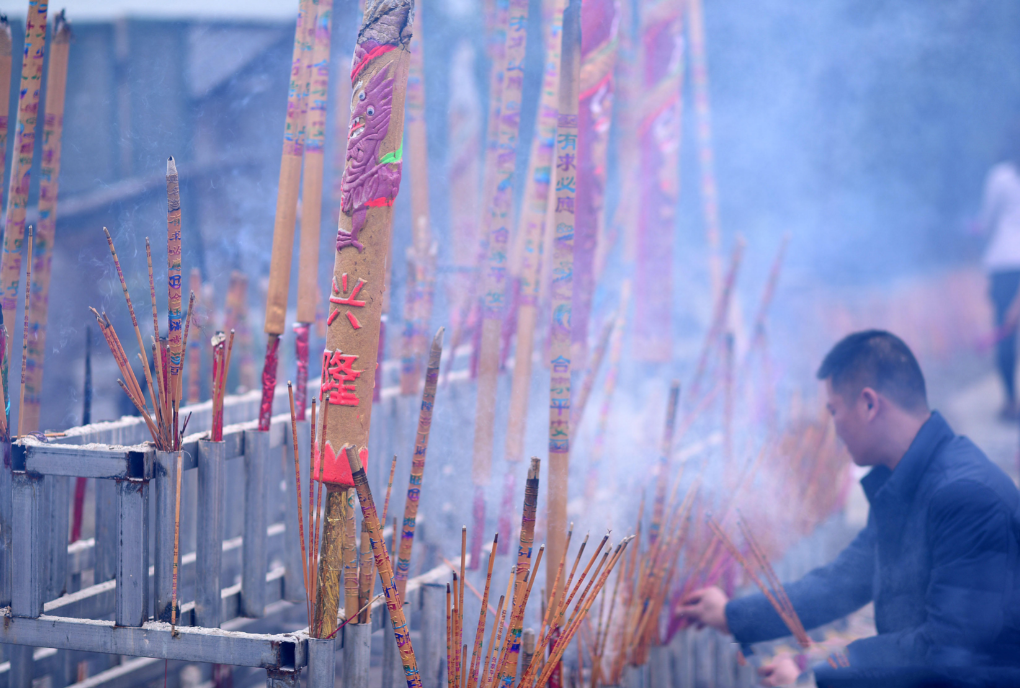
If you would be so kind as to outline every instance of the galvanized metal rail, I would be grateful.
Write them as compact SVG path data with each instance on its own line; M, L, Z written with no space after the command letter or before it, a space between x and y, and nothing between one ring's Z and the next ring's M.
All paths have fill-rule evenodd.
M281 634L249 632L243 629L266 625L267 616L283 616L304 599L293 470L283 470L294 461L286 394L278 391L270 431L257 431L258 392L226 398L224 442L205 441L212 410L208 402L181 410L191 416L182 454L181 557L179 569L177 627L170 627L176 470L176 454L156 451L148 442L146 425L137 417L74 428L48 443L29 436L4 447L7 460L0 469L0 634L7 662L0 664L0 688L30 688L33 679L49 675L52 688L62 688L74 681L69 658L99 653L140 658L87 679L88 686L130 685L151 679L159 659L265 668L270 685L296 686L300 672L307 671L308 686L333 686L336 646L343 647L345 672L365 679L347 684L354 688L367 687L370 637L387 623L382 600L374 605L371 624L345 626L336 640L315 640L302 631ZM405 603L430 631L424 634L419 659L427 687L440 685L444 588L434 583L449 570L441 566L409 581ZM71 478L94 478L96 495L95 538L66 545ZM303 477L308 475L308 423L301 421L298 436ZM394 642L384 643L384 661L397 655ZM92 571L93 584L80 590L82 575ZM419 527L419 537L427 538L428 527Z

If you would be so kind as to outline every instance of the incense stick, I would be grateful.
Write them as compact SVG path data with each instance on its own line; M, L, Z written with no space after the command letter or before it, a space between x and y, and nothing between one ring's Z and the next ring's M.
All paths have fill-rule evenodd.
M26 273L26 282L23 325L23 341L22 362L19 409L18 439L24 438L24 416L21 411L24 407L25 390L27 378L29 323L31 285L33 242L33 228L30 224L28 228L28 239Z
M306 551L302 507L300 468L300 461L298 449L297 428L292 384L288 380L288 391L290 406L292 439L295 473L295 480L299 534L302 557L302 562L309 628L311 628L312 618L312 595L309 583L308 563Z

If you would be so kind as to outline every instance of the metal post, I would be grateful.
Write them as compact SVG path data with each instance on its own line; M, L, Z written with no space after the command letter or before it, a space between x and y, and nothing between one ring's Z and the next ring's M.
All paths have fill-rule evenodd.
M12 480L13 529L12 594L11 611L13 616L36 618L42 613L45 582L43 578L42 553L37 545L41 537L44 521L41 507L42 477L37 474L15 471Z
M716 653L715 684L718 688L736 688L736 672L735 645L726 638L716 632L713 632Z
M285 562L286 570L284 582L284 596L287 601L296 602L305 600L297 506L297 488L295 482L293 436L289 431L284 433L286 438L283 448L285 452L283 464L286 468L285 475L287 485L286 506L286 517ZM309 458L310 430L308 421L297 421L298 450L302 483L302 497L307 501L307 479L309 467Z
M711 639L707 631L703 630L696 632L693 638L695 673L694 688L714 688L715 682L715 677L714 673L715 665L714 649L711 645Z
M176 511L177 464L179 452L170 452L156 451L155 456L154 474L155 486L155 521L154 594L155 604L154 619L168 623L171 619L174 538Z
M362 624L348 623L343 629L343 680L342 685L346 688L367 688L369 680L369 671L371 656L371 624Z
M49 582L46 600L56 599L65 593L67 577L67 554L71 500L70 487L70 478L65 476L48 476L45 482L49 484L50 512L49 553L48 570Z
M232 489L224 491L224 539L231 539L243 535L245 508L245 492L239 489ZM224 475L241 477L245 462L243 456L236 456L225 460L224 465Z
M198 488L196 570L195 625L212 628L221 626L222 606L220 596L223 531L224 443L200 440L198 454Z
M306 680L308 688L332 688L336 682L336 651L335 638L326 639L308 638L308 672Z
M421 625L420 629L422 648L418 663L423 688L439 688L443 683L443 651L445 647L445 585L430 583L421 587Z
M95 496L96 500L96 535L94 583L106 582L116 576L118 544L117 535L117 488L115 482L111 480L96 480Z
M660 645L653 645L649 651L650 686L673 686L673 678L668 646Z
M118 537L120 549L117 561L115 620L117 626L140 626L147 620L149 608L148 589L148 480L123 479L116 481L118 509Z
M197 529L196 525L197 503L197 489L198 469L193 470L185 470L181 482L181 493L180 552L181 557L187 553L196 552L197 546Z
M12 531L12 520L13 516L12 505L12 475L11 446L10 441L0 443L0 452L2 456L0 463L0 607L8 606L11 602Z
M10 671L8 683L8 688L31 688L34 677L34 646L8 645L6 649L10 663Z
M678 648L677 653L678 657L677 664L678 669L676 678L678 688L694 688L694 668L695 658L693 637L694 631L690 628L686 628L679 632L674 640L673 644Z
M265 466L269 456L269 433L256 430L246 430L244 434L244 451L245 485L242 581L242 612L244 616L258 618L264 615L266 594L267 543Z
M275 668L267 668L267 688L300 688L300 675L299 671L293 669Z

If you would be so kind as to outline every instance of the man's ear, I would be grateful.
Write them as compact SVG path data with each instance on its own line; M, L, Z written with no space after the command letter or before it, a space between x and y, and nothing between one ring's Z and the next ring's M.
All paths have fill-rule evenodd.
M865 406L868 419L873 419L877 414L879 410L880 398L877 392L873 389L869 387L865 387L861 392L860 399Z

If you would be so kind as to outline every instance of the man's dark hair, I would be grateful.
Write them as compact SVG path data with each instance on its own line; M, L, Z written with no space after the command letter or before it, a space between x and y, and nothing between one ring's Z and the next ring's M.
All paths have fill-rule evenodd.
M846 397L854 396L867 386L886 396L902 408L909 410L927 409L926 387L923 375L917 360L907 345L899 338L888 332L880 330L868 330L848 335L834 346L826 356L817 372L818 380L831 379L832 388Z

